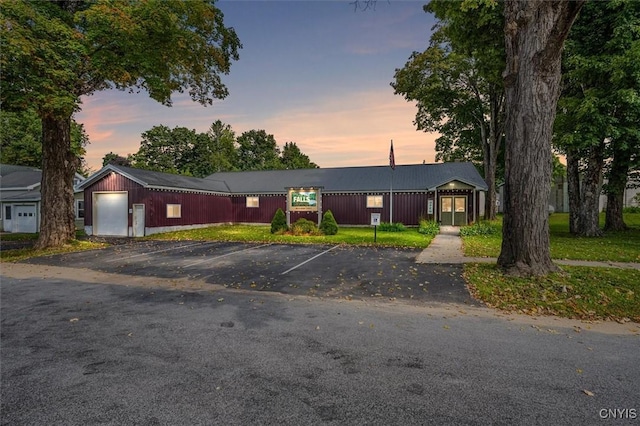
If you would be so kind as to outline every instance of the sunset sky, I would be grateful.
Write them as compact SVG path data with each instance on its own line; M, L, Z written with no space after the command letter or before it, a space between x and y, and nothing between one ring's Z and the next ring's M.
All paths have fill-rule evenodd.
M144 93L137 94L115 91L105 91L83 98L82 111L76 114L76 120L84 124L90 139L86 157L88 166L95 172L102 166L102 157L109 151L125 156L138 150L142 133L157 125L179 126L203 132L217 119L231 126L237 135L250 129L263 130L274 136L279 146L292 141L320 167L383 165L388 163L390 139L394 142L396 164L412 164L435 161L434 140L436 136L414 130L415 105L394 94L390 85L396 68L402 68L412 52L426 50L434 19L422 10L425 1L379 1L375 10L354 12L354 7L345 1L219 1L218 6L225 14L225 25L234 27L243 45L239 60L232 65L231 74L222 77L230 92L229 97L206 108L182 96L175 97L171 109L153 101Z

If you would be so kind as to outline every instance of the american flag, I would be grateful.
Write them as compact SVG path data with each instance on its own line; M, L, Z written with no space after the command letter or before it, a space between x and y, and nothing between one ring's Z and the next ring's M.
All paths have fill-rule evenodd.
M393 145L393 141L391 141L390 151L389 158L390 166L394 171L395 169L395 161Z

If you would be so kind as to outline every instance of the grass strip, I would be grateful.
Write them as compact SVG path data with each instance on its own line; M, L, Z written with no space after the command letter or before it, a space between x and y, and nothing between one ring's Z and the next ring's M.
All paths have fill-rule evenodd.
M624 215L625 221L630 228L626 231L605 233L602 237L578 237L569 233L568 220L568 214L559 213L550 216L550 242L551 258L558 259L627 262L640 262L640 214L632 213ZM462 235L465 256L473 257L499 257L502 239L501 219L491 223L491 226L497 228L499 232L483 235ZM604 216L600 219L604 222Z
M401 232L387 232L377 231L376 241L374 244L374 229L369 227L340 227L337 235L303 235L271 234L269 226L249 225L223 225L161 234L155 234L145 238L152 239L175 240L187 240L257 242L294 244L342 244L366 246L388 246L414 248L426 248L432 240L433 236L419 233L416 228L409 228Z
M0 251L0 261L5 262L15 262L34 257L46 256L51 255L74 252L98 249L106 247L108 244L79 240L73 240L62 246L40 250L36 250L32 248L5 250Z
M621 322L631 321L640 322L640 271L627 269L562 266L562 272L550 274L544 277L530 278L519 278L503 275L501 270L494 264L474 264L465 264L464 275L472 295L479 300L483 301L487 306L506 311L536 315L540 314L587 320L613 320Z

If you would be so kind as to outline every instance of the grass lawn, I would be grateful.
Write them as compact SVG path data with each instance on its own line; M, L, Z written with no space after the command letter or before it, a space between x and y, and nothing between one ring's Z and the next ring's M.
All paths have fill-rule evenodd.
M603 237L591 238L573 236L569 233L568 218L568 213L557 213L550 216L551 257L555 259L631 262L640 262L640 214L636 213L624 214L624 221L630 228L627 232L606 233ZM502 236L501 231L501 221L497 221L494 225L498 228L498 232L490 235L463 236L464 251L466 256L477 257L499 257ZM604 215L600 215L601 225L604 225Z
M154 239L181 240L206 240L279 243L294 244L336 244L371 245L422 248L426 248L434 237L418 233L416 228L409 228L402 232L385 232L377 231L377 242L374 244L374 229L370 227L340 227L337 235L327 236L323 235L315 236L299 236L283 234L271 234L269 226L247 225L223 225L154 235L145 238Z
M464 274L472 294L489 306L503 310L529 314L542 314L589 320L614 320L622 322L630 320L640 323L640 271L627 269L576 267L563 266L563 272L539 278L517 278L504 276L498 267L492 264L466 264Z
M610 319L620 321L632 320L640 323L640 271L626 269L562 266L562 272L538 278L518 278L505 276L495 264L466 264L464 271L465 278L473 295L493 308L530 314L546 314L586 320ZM609 233L597 238L574 237L569 233L568 214L558 213L550 216L550 238L552 259L631 262L640 262L640 214L624 214L625 223L631 228L625 232ZM490 225L498 232L488 235L463 236L464 255L478 257L498 257L501 244L501 219ZM601 226L605 217L601 214Z
M108 244L78 240L74 240L60 247L51 248L42 250L36 250L31 248L27 248L7 250L0 251L0 261L5 262L15 262L34 257L45 256L64 253L96 249L105 247ZM22 241L19 239L14 239L10 241ZM4 235L1 239L5 240ZM22 240L31 240L23 238Z

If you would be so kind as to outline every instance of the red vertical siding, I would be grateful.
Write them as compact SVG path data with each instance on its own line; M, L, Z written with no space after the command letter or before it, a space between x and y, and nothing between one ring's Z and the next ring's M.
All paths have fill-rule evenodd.
M145 227L161 227L219 223L270 223L276 210L280 208L286 212L286 195L259 196L259 208L246 208L246 196L237 196L147 189L133 181L117 173L111 173L85 189L85 225L92 226L93 200L92 196L93 192L127 191L129 209L134 204L145 204ZM340 194L322 193L322 211L331 210L339 225L370 225L371 213L380 213L383 221L388 222L390 218L389 192L365 194L359 193ZM439 199L435 201L435 193L426 191L415 193L393 192L393 221L412 226L418 225L421 218L434 219L434 215L427 215L428 199L434 200L434 214L439 208ZM468 224L479 217L479 209L477 197L474 190L454 190L450 191L438 191L438 196L451 195L466 195ZM383 208L366 208L367 195L383 195ZM316 212L290 212L291 223L302 217L316 222L318 217ZM166 209L167 204L181 204L181 218L167 218ZM128 226L132 226L132 215L128 214Z
M117 173L111 173L88 187L84 190L85 206L85 226L92 226L93 213L93 192L128 191L128 205L130 206L134 203L142 203L135 200L141 198L146 191L141 185ZM131 215L129 215L129 221L128 226L131 226Z
M382 221L387 222L390 220L390 194L371 193L373 194L323 194L323 211L331 210L338 224L351 225L369 225L371 222L371 213L380 213ZM434 196L426 193L393 193L393 221L402 223L406 225L418 225L420 218L427 218L427 200ZM383 195L383 208L367 208L366 203L367 195Z
M193 225L229 222L233 222L231 204L228 196L202 193L175 192L169 191L149 190L142 198L133 202L146 205L146 227L159 227ZM181 204L181 218L167 218L167 204Z
M233 222L231 203L229 197L224 195L170 191L147 189L135 182L119 174L112 173L85 189L84 195L85 199L85 225L92 226L92 211L93 205L92 200L93 192L128 191L128 208L135 204L145 204L145 227L181 226L186 225ZM167 204L181 204L181 218L167 218L166 209ZM128 226L132 226L132 215L128 214Z
M259 208L246 208L246 196L233 196L229 197L232 205L232 211L233 219L229 221L240 223L271 223L274 215L278 208L280 208L284 211L286 211L286 195L275 195L271 196L259 196Z

